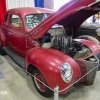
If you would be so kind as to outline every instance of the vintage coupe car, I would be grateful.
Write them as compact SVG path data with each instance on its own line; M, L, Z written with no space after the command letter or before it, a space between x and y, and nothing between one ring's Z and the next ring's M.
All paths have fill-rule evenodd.
M83 84L81 85L88 85L88 86L93 84L97 70L99 70L100 52L100 47L99 43L96 43L94 38L92 37L91 36L90 40L80 39L72 39L73 36L76 31L80 26L87 18L100 11L100 2L96 2L96 0L71 0L71 1L67 3L63 6L56 12L54 12L50 10L42 8L17 8L9 10L6 12L4 21L1 27L0 34L1 54L7 53L19 66L37 78L32 77L35 86L38 92L42 95L46 97L48 97L52 96L53 92L48 88L44 85L45 84L49 87L54 90L54 87L58 85L59 87L59 91L64 89L75 82L77 83L73 85ZM69 91L71 87L67 89L58 93L63 94L64 94L68 92ZM76 81L82 77L83 77L80 81ZM94 69L90 74L89 72L93 69ZM44 84L43 84L39 82L42 81ZM36 80L36 78L40 80L40 81Z

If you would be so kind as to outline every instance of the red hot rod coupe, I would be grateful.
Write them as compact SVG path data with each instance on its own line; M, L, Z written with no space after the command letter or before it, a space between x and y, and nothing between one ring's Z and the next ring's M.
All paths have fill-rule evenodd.
M9 10L6 12L4 21L1 27L0 32L0 36L1 54L7 53L20 67L24 69L43 82L44 84L41 83L33 77L33 81L36 88L38 92L42 95L46 97L50 97L51 96L53 92L44 85L45 84L52 89L57 85L59 86L59 90L63 90L64 89L75 82L82 77L83 77L82 79L75 84L74 85L82 84L84 85L88 85L88 86L93 84L97 70L99 70L100 52L100 46L98 43L94 42L95 39L92 41L84 39L72 39L73 36L75 32L84 21L89 17L99 12L100 10L100 2L96 2L96 0L71 0L71 1L67 3L63 6L56 12L43 8L17 8ZM60 92L60 94L65 94L71 89L69 88L65 90ZM84 77L83 76L87 73L93 69L94 68L95 68L92 72L88 74Z

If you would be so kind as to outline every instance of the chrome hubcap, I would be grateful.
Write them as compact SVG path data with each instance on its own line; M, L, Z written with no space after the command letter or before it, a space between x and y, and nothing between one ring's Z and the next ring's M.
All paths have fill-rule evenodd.
M45 92L46 91L46 86L44 85L45 84L45 82L42 76L41 76L41 74L37 73L34 74L35 77L36 77L36 78L34 78L34 81L37 87L41 92ZM43 83L40 83L43 82ZM38 78L36 79L36 78ZM41 80L39 81L39 80ZM42 81L40 82L40 81ZM38 79L38 80L37 80ZM43 84L44 83L44 84Z

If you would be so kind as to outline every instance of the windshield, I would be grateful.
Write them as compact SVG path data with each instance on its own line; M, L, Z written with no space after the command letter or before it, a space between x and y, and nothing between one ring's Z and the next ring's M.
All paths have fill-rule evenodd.
M51 13L43 13L39 14L31 14L26 16L25 19L25 20L27 27L31 29L36 27L40 22L47 18L50 14Z

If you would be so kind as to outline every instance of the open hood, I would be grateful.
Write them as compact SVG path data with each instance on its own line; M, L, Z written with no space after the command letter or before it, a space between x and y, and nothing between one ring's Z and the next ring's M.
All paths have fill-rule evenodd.
M71 0L71 1L67 3L63 6L57 11L52 14L47 18L43 21L36 27L32 30L30 36L31 34L34 39L42 37L48 30L50 28L55 24L57 23L63 25L69 32L69 33L73 31L76 31L79 27L86 19L95 14L99 12L100 10L100 1L96 2L96 0Z

